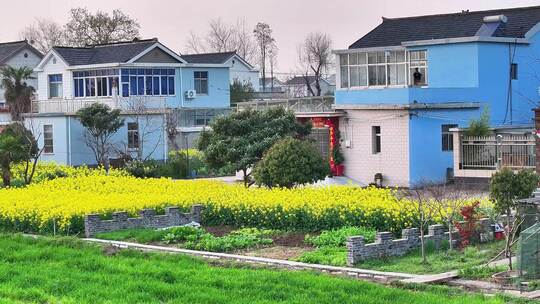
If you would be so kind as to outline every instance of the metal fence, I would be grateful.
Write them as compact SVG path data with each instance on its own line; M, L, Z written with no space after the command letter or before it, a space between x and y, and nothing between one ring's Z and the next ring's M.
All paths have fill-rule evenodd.
M265 100L244 102L240 102L235 105L238 111L246 109L264 110L265 109L275 107L283 107L296 113L302 113L325 112L333 111L334 100L334 96L322 96L318 97L295 98L285 99L281 99Z
M95 103L99 103L104 104L113 109L117 109L134 112L135 111L162 109L166 107L165 98L161 97L147 96L136 96L132 97L106 97L84 98L58 99L42 100L32 101L32 113L75 113L80 109L87 107Z
M508 167L516 169L527 168L535 168L535 137L531 134L526 135L516 134L500 134L495 136L475 137L463 136L461 139L461 169L493 170L502 167Z

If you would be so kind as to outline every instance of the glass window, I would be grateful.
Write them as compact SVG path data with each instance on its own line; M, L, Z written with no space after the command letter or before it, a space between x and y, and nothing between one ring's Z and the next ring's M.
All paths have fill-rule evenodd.
M206 71L198 71L194 72L194 86L197 93L198 94L208 94L208 72Z
M350 85L351 87L355 87L360 86L359 71L359 67L357 66L351 66L350 69Z
M441 126L441 131L442 147L442 151L453 151L453 134L450 130L450 129L459 127L458 126L457 124L444 124L442 125Z
M141 96L145 94L145 89L144 87L145 83L145 79L143 75L143 77L139 76L138 78L137 76L137 95L139 95Z
M138 91L137 90L137 77L135 76L130 76L130 94L134 96L136 96Z
M146 77L146 95L153 95L153 91L152 87L153 81L152 82L153 78L151 77Z
M348 78L349 74L348 73L348 68L346 65L345 67L341 67L341 72L340 76L341 80L341 86L342 88L346 88L349 87L349 83Z
M62 98L63 96L63 92L62 75L60 74L56 74L52 75L49 75L49 98Z
M95 78L85 78L85 96L95 96Z
M53 131L53 126L51 125L45 125L43 126L44 144L43 149L43 153L54 153Z
M381 127L379 126L372 126L372 152L373 154L377 154L381 152Z
M390 51L368 52L360 52L340 55L340 72L341 80L340 84L342 88L372 86L404 86L408 84L423 85L427 85L427 53L425 50L408 52L404 50L388 50ZM414 80L416 75L416 83Z
M153 77L153 95L160 95L160 78L158 77Z
M113 95L113 84L115 88L114 93L118 95L118 77L119 69L102 69L100 70L94 70L73 72L74 94L75 97L95 97L93 96L105 97ZM129 76L122 76L122 80L126 78L129 80ZM124 74L127 72L122 69L122 73Z
M129 122L128 124L127 122L128 142L128 149L139 149L139 136L138 123L134 122Z
M169 83L168 84L168 95L173 95L175 94L175 90L174 77L170 77L169 75L168 79Z
M162 76L161 79L161 95L168 95L168 77L166 76Z
M419 50L417 51L409 51L409 70L410 84L416 86L423 86L427 85L427 71L428 73L427 64L427 50Z

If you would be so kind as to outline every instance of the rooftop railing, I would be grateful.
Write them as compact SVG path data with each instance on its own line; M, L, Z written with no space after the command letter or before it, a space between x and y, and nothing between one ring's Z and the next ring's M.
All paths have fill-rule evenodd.
M236 103L236 109L239 111L249 109L262 110L275 107L283 107L296 113L310 113L329 112L333 111L334 100L334 96L319 96L315 97L295 98L283 99L263 100L243 102Z
M61 99L37 100L32 102L31 113L62 113L71 114L76 112L81 109L96 103L104 104L108 106L112 109L119 109L123 111L131 112L164 109L166 105L164 97L136 96L130 97L109 97L83 98Z

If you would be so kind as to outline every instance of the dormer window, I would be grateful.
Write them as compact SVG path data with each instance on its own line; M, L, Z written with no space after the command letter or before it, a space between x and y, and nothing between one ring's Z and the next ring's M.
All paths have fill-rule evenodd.
M426 85L427 73L427 62L425 50L408 52L403 50L367 52L356 52L340 55L340 66L341 88L356 88L413 85Z

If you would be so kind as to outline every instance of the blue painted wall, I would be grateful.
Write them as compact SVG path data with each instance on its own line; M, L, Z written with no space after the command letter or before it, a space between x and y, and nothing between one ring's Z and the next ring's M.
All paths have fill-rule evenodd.
M150 118L139 118L139 124L140 140L144 131L146 135L144 139L143 157L158 160L166 160L167 148L166 144L167 138L160 126L164 126L164 119L162 115L157 114L148 116ZM85 129L75 117L71 116L69 118L71 149L71 157L70 161L72 165L80 165L85 164L92 165L96 164L94 155L90 149L86 144L84 140L84 135ZM125 115L121 117L125 120L124 126L119 129L117 133L112 136L111 141L119 151L125 151L127 144L127 122L135 122L135 117ZM136 152L132 152L132 156L136 157ZM151 127L146 125L151 123ZM114 153L110 154L114 157Z
M518 44L514 56L514 62L518 64L518 79L512 81L512 89L509 90L510 57L515 47L514 44L477 42L428 46L414 49L428 49L428 88L396 88L349 90L336 90L335 95L337 104L406 104L415 101L425 103L458 102L479 102L490 107L491 123L495 125L510 124L510 115L505 115L509 93L512 98L512 125L531 124L533 103L539 100L538 89L540 82L540 34L536 34L529 45Z
M483 42L439 45L420 47L413 49L428 49L428 88L395 88L352 90L336 90L335 95L337 104L409 104L415 101L423 103L464 102L480 102L481 109L441 110L431 110L411 111L409 130L410 150L410 180L412 186L424 180L435 181L445 181L447 168L453 168L453 153L442 151L441 124L457 124L461 127L467 127L471 119L479 117L484 108L489 108L491 124L495 126L514 124L519 125L532 124L533 114L531 110L539 100L540 76L540 33L530 39L530 44L487 43ZM513 62L518 63L518 80L510 80L510 64L513 56ZM512 101L512 116L507 109L509 96Z
M229 68L226 67L222 68L181 68L181 92L194 89L194 71L208 71L208 95L197 94L197 97L193 99L186 99L182 93L181 100L183 107L194 108L226 108L230 107L230 87Z
M466 127L469 123L470 119L477 117L481 109L460 109L458 110L419 110L411 111L409 126L409 141L410 139L409 152L410 157L409 164L410 168L409 171L410 185L414 186L423 181L438 182L442 182L446 180L447 173L447 168L453 168L453 151L442 151L442 124L458 124L459 127Z

